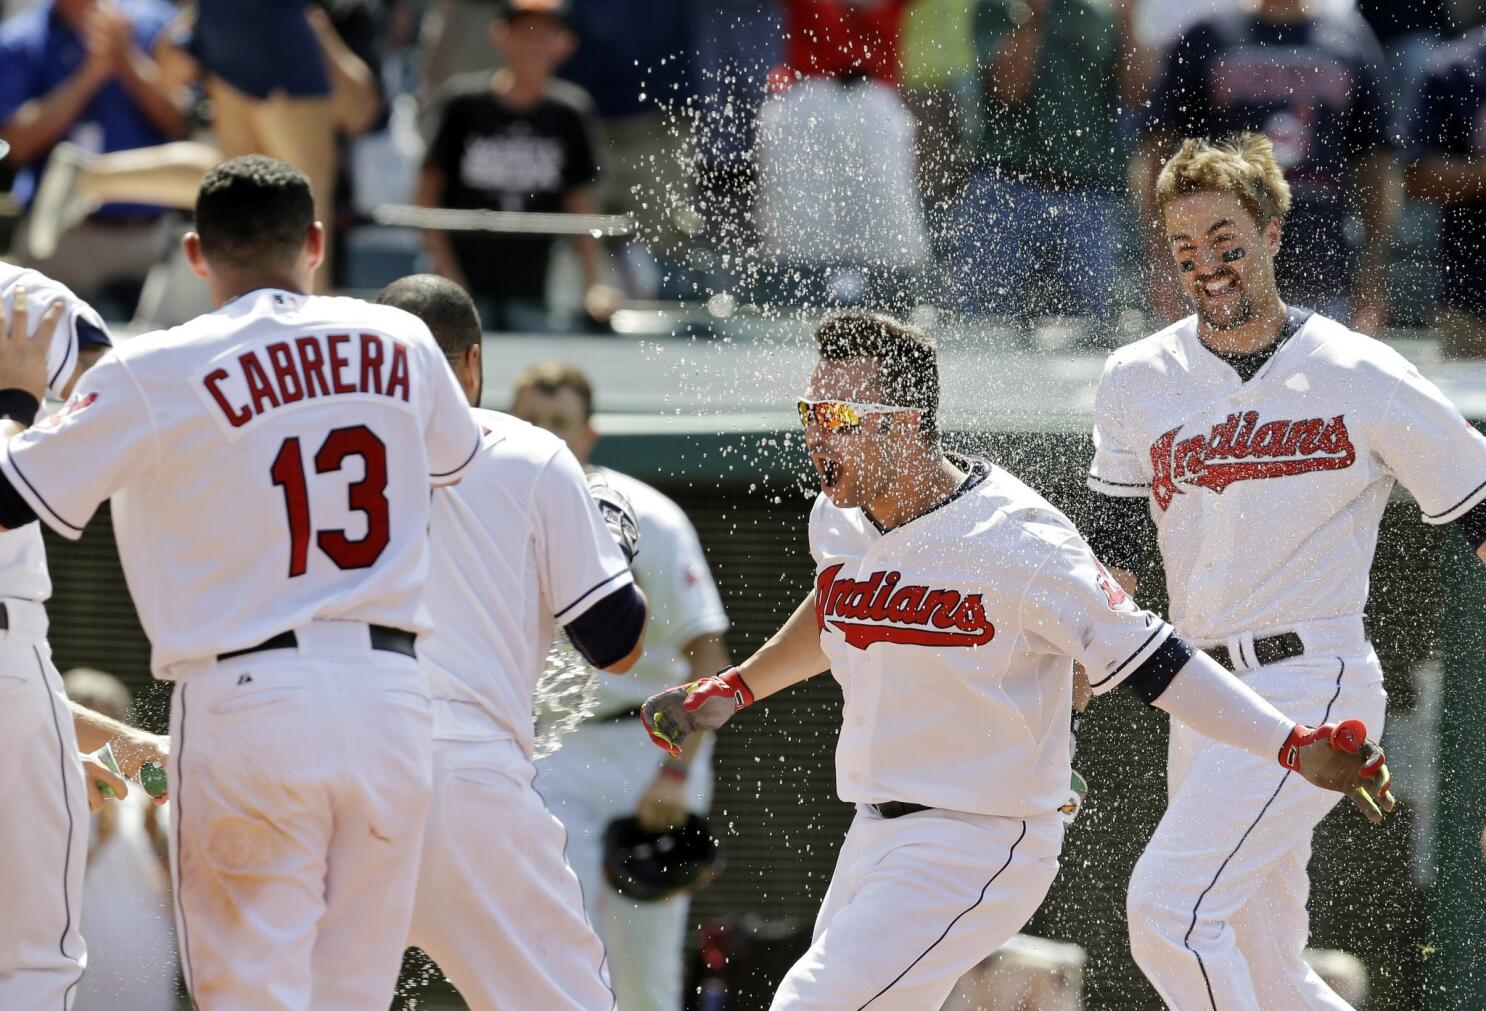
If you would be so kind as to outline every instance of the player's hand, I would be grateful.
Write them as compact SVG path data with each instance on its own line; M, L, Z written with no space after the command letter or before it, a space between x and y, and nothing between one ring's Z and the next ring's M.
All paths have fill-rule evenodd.
M1081 663L1074 662L1073 708L1075 712L1084 712L1093 695L1092 688L1086 672Z
M1382 747L1366 736L1366 727L1360 720L1346 720L1339 724L1325 724L1316 728L1297 725L1280 751L1279 762L1320 788L1346 794L1358 809L1375 824L1381 824L1385 813L1396 809L1396 801L1391 792L1391 781Z
M18 284L12 294L9 318L4 320L4 310L0 308L0 389L19 389L31 394L41 403L45 399L48 379L47 354L54 333L64 311L64 303L60 300L52 302L44 312L33 334L31 330L30 308L25 287Z
M642 828L650 832L662 832L684 824L687 819L687 791L685 778L669 772L664 767L654 778L640 797L636 811L636 818Z
M653 742L674 757L682 754L688 739L700 732L718 730L735 713L753 702L753 695L736 668L728 667L713 676L697 680L653 695L642 706L642 717L645 728Z
M81 755L90 811L101 810L106 799L121 799L128 795L128 787L124 778L114 772L93 756Z
M144 771L145 765L151 765L161 772L166 768L170 749L170 741L168 737L152 734L139 730L135 730L128 735L120 737L110 742L121 772L128 778L140 781L157 805L165 803L169 796L163 789L163 775L161 779L162 790L150 790L152 779Z
M602 471L592 471L587 474L589 490L596 502L610 532L618 544L628 563L632 563L638 552L640 537L638 518L633 505L625 495L610 485Z

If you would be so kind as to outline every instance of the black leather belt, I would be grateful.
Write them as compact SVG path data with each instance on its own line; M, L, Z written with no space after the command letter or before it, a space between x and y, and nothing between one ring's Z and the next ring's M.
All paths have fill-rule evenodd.
M886 819L893 819L914 813L931 810L929 806L917 804L893 801L869 805L882 817Z
M406 630L377 625L369 625L371 649L395 653L416 659L415 634ZM260 652L298 648L298 638L293 630L280 633L254 646L219 654L216 659L220 662L233 658Z
M642 715L642 707L637 705L630 708L592 717L591 722L602 723L617 722L632 719L639 719Z
M8 630L9 628L8 610L5 604L0 604L0 630Z
M1303 642L1298 634L1292 631L1255 639L1253 643L1253 654L1258 666L1263 666L1302 656L1305 651ZM1204 649L1210 656L1230 672L1235 671L1236 667L1228 649L1225 645L1218 645Z

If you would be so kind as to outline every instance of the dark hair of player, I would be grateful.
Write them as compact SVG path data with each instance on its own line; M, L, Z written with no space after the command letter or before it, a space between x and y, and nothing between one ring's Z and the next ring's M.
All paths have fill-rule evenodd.
M225 161L208 172L200 185L195 210L196 228L205 258L221 267L233 270L250 271L294 263L315 221L314 201L308 179L290 163L260 155L249 155Z
M545 360L532 365L518 377L513 392L513 400L529 389L548 395L554 394L565 388L575 392L583 403L584 421L591 420L593 406L593 395L591 383L583 372L574 366L557 360Z
M815 336L818 353L823 360L874 359L878 365L883 403L917 409L920 416L920 430L926 438L936 434L939 384L936 344L929 335L884 315L865 312L848 312L830 316L818 326Z
M444 277L430 274L418 274L401 278L387 285L377 296L377 303L402 309L421 319L428 327L446 357L459 358L469 346L481 344L482 329L477 310L471 297L462 286Z

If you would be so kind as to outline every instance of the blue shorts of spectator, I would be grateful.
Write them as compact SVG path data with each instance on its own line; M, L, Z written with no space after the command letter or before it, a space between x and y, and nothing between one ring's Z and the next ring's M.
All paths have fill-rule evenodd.
M277 92L292 98L322 97L330 94L330 82L318 39L304 12L310 0L201 0L195 24L185 47L206 70L250 97L262 100Z

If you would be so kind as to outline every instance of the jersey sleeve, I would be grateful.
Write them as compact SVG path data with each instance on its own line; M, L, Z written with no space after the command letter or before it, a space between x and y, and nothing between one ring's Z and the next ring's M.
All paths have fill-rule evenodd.
M1083 665L1094 693L1099 695L1125 684L1147 701L1156 697L1191 655L1191 649L1174 636L1172 627L1158 616L1140 608L1097 561L1081 538L1071 535L1048 552L1025 589L1021 607L1022 626L1032 643L1042 645L1043 651L1065 655Z
M1106 367L1095 393L1093 442L1095 454L1087 480L1088 486L1092 491L1114 497L1146 497L1150 490L1150 482L1145 471L1143 454L1128 433L1128 417L1118 391L1118 378L1113 360Z
M1470 424L1437 386L1424 377L1411 365L1406 365L1373 438L1374 447L1386 467L1415 498L1427 523L1440 524L1454 521L1486 498L1486 438Z
M448 363L438 351L430 338L424 350L429 371L427 414L423 421L431 484L441 486L455 483L473 460L481 445L481 432L470 411L468 401Z
M123 361L111 352L85 373L71 399L61 408L0 448L0 470L41 520L67 539L78 539L100 504L128 485L150 480L158 465L158 442L151 414L144 395Z
M657 606L657 620L664 619L668 626L668 638L679 644L687 643L702 635L723 633L729 628L729 622L695 530L680 508L676 506L675 515L667 518L656 539L643 538L637 563L643 585ZM665 615L658 613L661 602L665 604Z
M537 555L540 576L555 622L566 627L581 618L594 604L635 581L590 492L581 467L570 451L563 447L550 459L538 479L535 503L538 536Z

